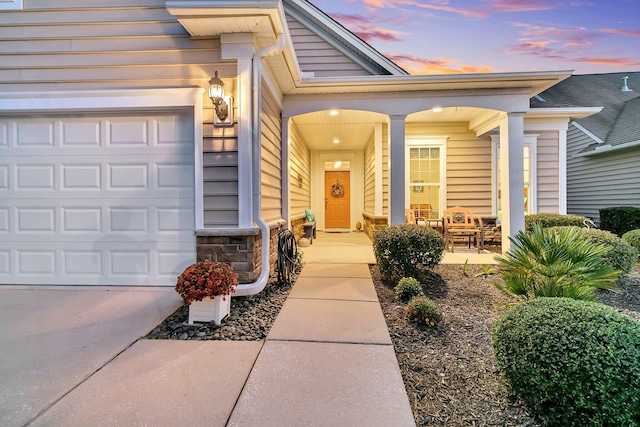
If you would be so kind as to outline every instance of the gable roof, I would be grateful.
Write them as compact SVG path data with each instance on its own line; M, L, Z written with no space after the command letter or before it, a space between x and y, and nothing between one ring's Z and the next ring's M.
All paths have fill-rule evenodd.
M357 63L373 75L407 75L407 72L338 22L306 0L282 0L285 12L307 27L312 32Z
M587 107L602 107L601 112L575 121L582 128L593 135L598 143L589 147L586 151L595 151L600 144L613 148L622 147L640 140L640 72L615 73L582 75L574 75L543 92L531 100L531 106L537 108L582 106ZM626 92L621 90L624 77L628 77L628 87L633 91Z

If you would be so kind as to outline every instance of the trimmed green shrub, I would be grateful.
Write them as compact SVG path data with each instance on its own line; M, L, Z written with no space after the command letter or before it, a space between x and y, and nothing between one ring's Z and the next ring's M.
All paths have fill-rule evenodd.
M628 243L635 248L638 253L640 258L640 229L635 229L637 230L632 230L627 232L622 235L622 240ZM636 259L637 263L638 259Z
M599 210L600 218L600 229L609 231L619 236L631 230L640 229L640 209L635 207L627 206L622 206L620 207L612 207L604 208Z
M415 278L409 277L407 278L403 278L399 281L397 286L395 287L395 291L399 298L404 301L407 301L417 296L425 295L421 285Z
M611 247L611 250L603 256L604 260L611 265L614 270L620 270L619 282L623 281L634 266L638 256L638 251L630 244L614 234L605 230L580 228L582 235L595 245L607 245Z
M575 226L584 227L584 221L588 219L582 216L574 215L567 215L547 213L542 213L538 214L525 215L525 231L532 231L534 224L540 224L543 228L547 228L557 226Z
M544 421L545 425L562 426L640 426L640 324L608 307L601 304L564 298L539 298L519 305L504 313L494 325L492 335L492 343L499 370L505 376L509 390L523 400L528 411Z
M404 224L384 228L375 232L373 239L373 248L377 264L383 279L388 283L393 283L404 277L414 277L420 279L426 272L439 264L443 257L445 245L443 236L432 228L411 224Z
M496 287L505 293L517 296L525 300L537 297L566 297L585 300L592 300L596 299L595 288L613 289L619 274L603 257L610 251L610 247L605 245L595 245L582 234L583 229L571 227L542 228L539 224L535 224L531 232L519 232L511 239L512 245L510 252L495 257L499 264L502 283L496 283Z
M412 322L429 327L435 327L438 322L439 322L440 316L438 308L435 303L424 296L417 296L410 300L405 309L405 316Z

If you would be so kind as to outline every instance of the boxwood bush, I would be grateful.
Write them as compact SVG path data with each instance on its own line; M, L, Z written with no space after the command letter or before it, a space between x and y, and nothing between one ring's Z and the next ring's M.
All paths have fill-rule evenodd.
M532 231L534 223L540 224L543 228L547 228L557 226L575 226L584 227L584 221L588 219L582 216L574 215L569 215L546 213L542 213L538 214L525 215L525 231Z
M387 227L376 231L373 238L373 248L377 264L383 279L389 284L397 282L401 277L413 277L420 280L426 272L439 264L443 257L445 245L443 236L432 228L411 224L404 224Z
M547 426L640 426L640 324L608 307L601 304L564 298L538 298L519 305L504 313L494 325L492 336L492 342L499 369L506 379L509 389L523 401L529 412L543 420Z
M603 255L603 259L615 270L622 272L618 278L618 283L623 283L628 276L628 274L634 266L638 258L638 251L630 244L621 238L614 234L605 230L581 228L577 228L585 239L595 245L605 245L611 247L610 251Z
M395 288L396 295L402 300L407 301L417 296L425 295L420 283L416 279L411 277L407 277L400 280Z
M599 210L600 218L600 228L604 230L610 231L619 236L620 236L629 231L640 228L640 209L632 206L623 206L619 207L612 207L604 208Z
M405 308L405 315L409 321L432 328L436 326L440 319L440 314L437 305L425 296L417 296L411 299Z
M640 257L640 229L635 229L637 230L632 230L625 233L621 236L622 240L628 243L635 248L638 252L638 253ZM636 261L637 263L637 258Z

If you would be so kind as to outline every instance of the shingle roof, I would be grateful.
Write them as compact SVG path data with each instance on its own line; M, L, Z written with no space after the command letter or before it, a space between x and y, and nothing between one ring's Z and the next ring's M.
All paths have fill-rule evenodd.
M595 74L587 75L574 75L541 93L540 97L545 101L532 97L531 104L532 108L581 106L586 107L604 107L600 113L575 121L606 143L613 146L640 140L640 72ZM628 75L628 87L634 91L628 92L621 91L623 79Z

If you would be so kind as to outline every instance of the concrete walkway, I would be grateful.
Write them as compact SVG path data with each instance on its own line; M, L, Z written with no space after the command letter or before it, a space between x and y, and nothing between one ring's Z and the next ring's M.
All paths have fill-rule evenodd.
M214 426L415 426L391 341L367 266L375 262L370 241L361 233L337 234L322 233L304 252L307 263L264 342L140 340L182 303L173 289L69 287L0 287L0 425L5 426Z

